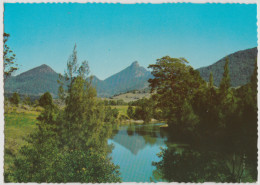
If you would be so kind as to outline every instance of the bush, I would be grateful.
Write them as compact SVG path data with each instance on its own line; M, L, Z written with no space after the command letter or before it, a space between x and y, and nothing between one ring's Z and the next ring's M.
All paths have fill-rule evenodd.
M11 98L10 97L10 102L15 105L18 106L19 102L20 102L20 98L19 94L15 92L15 94L14 92Z

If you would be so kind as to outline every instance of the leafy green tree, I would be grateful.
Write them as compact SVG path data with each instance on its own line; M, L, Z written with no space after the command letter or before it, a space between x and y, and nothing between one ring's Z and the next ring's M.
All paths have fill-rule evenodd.
M117 100L117 105L125 105L126 103L121 99L119 100Z
M134 108L132 106L128 106L127 113L128 117L131 119L135 118L134 117L135 111L134 113Z
M18 93L16 92L14 93L13 94L11 98L10 97L10 102L15 105L18 106L18 105L20 101L20 97Z
M48 92L44 93L40 98L39 101L39 105L43 107L49 106L53 106L53 100L51 94Z
M149 79L150 86L151 88L151 92L157 92L152 96L155 102L155 107L159 107L164 113L164 119L168 122L169 128L176 131L185 127L183 126L188 124L193 125L196 121L198 119L193 116L189 117L196 120L188 119L189 123L185 123L182 121L188 121L184 118L186 117L185 112L189 112L192 113L191 107L185 105L189 104L199 88L203 85L205 86L205 82L200 78L199 72L195 71L192 67L188 66L188 61L183 58L172 58L167 56L157 60L156 64L150 65L148 67L153 69L152 74L154 77L153 79Z
M153 108L151 100L146 98L142 98L139 102L135 109L135 111L134 118L136 119L140 119L144 121L144 123L149 123L151 121L153 110Z
M109 105L117 105L117 102L114 100L110 100L109 103Z
M16 159L15 164L14 171L10 173L15 182L89 182L95 183L108 182L120 182L118 167L113 164L108 154L112 148L107 142L108 137L112 134L112 126L104 123L105 116L103 103L96 98L96 91L91 85L91 81L87 80L87 76L89 73L87 62L83 62L79 67L77 63L77 54L75 45L73 52L68 61L67 66L67 71L64 76L64 83L69 85L64 91L63 97L65 98L65 109L60 111L56 114L51 106L45 106L44 110L38 119L39 121L38 127L35 133L29 137L27 145L20 150L20 157Z
M10 48L6 43L8 40L10 36L10 34L6 33L3 34L4 38L4 50L3 54L4 64L4 79L8 79L6 78L9 77L12 73L18 69L17 66L17 64L15 64L15 58L16 56Z
M115 123L117 122L118 114L119 116L119 112L116 108L112 109L110 106L106 106L108 107L105 107L105 117L104 121L107 122L111 123Z

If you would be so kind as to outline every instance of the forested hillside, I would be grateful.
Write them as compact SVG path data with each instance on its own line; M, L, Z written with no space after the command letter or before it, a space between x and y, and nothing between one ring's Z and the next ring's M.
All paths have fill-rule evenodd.
M32 69L21 74L16 76L12 76L5 81L5 91L6 93L17 92L20 94L36 95L40 95L48 91L49 92L55 97L57 96L59 84L58 85L57 80L59 75L53 69L48 66L44 64L40 66Z
M200 73L201 77L206 81L208 81L209 80L210 72L212 72L214 80L214 85L219 86L224 70L225 60L226 57L229 59L229 66L231 82L231 86L234 87L240 86L244 85L249 82L254 70L254 64L256 60L257 56L257 49L255 46L255 48L239 51L229 55L225 57L224 57L215 63L209 66L197 69Z

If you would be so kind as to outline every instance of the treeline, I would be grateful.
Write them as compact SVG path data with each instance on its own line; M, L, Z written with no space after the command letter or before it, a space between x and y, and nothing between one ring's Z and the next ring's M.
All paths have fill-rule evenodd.
M162 161L153 164L157 167L157 172L164 178L170 181L187 182L202 182L206 181L229 182L240 182L247 168L248 181L256 181L257 177L257 63L255 63L255 70L251 79L250 83L239 88L231 88L229 72L228 66L229 62L227 57L225 63L223 76L219 88L213 86L213 77L212 72L208 84L201 77L198 71L189 66L187 61L183 58L171 58L167 56L157 60L157 63L149 66L152 70L154 78L149 80L150 86L153 93L152 100L155 105L154 107L161 110L162 119L166 121L168 125L166 129L170 135L170 139L185 142L190 144L190 150L186 150L181 154L174 149L169 147L160 154ZM223 155L217 161L215 157L220 155L220 153L225 153L229 156L233 156L228 162L223 160ZM185 175L179 171L186 169ZM194 167L190 166L191 160L195 161L193 162Z
M107 99L103 100L105 106L109 106L124 105L128 105L128 103L121 99L117 100L105 100Z
M143 120L145 124L146 123L148 123L152 120L150 119L155 119L159 121L160 121L163 119L162 115L162 111L156 108L155 106L155 102L150 98L143 98L136 101L130 102L127 110L127 114L130 119L139 120Z
M20 104L27 105L38 105L39 103L39 98L41 97L37 96L32 96L20 94L17 92L13 92L15 93L10 93L6 94L5 92L4 99L5 103L6 103L10 102L12 105L17 106Z
M37 129L26 139L28 143L20 149L19 153L16 157L13 167L8 171L4 171L5 182L54 182L58 183L75 182L90 182L94 183L109 182L121 182L119 175L118 166L114 165L109 154L112 150L112 146L108 145L107 140L112 133L112 125L108 123L112 120L107 117L104 104L96 96L96 90L91 86L91 82L86 78L89 73L89 68L86 60L79 66L77 63L76 45L68 61L66 74L60 78L59 98L65 102L65 109L60 109L54 104L50 93L45 93L38 102L44 107L44 110L37 119L38 119ZM66 89L64 84L68 84Z

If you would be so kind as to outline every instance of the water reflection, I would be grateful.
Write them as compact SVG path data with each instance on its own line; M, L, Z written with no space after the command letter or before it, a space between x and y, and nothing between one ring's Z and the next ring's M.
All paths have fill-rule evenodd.
M180 152L176 150L176 148L171 147L161 151L160 156L162 160L158 162L154 162L153 165L156 166L156 170L153 171L153 179L158 180L163 178L170 182L252 182L256 180L252 172L255 170L253 166L248 165L245 153L241 155L237 154L232 155L221 152L211 151L205 151L190 149L186 149Z
M150 177L152 176L152 172L157 168L151 165L153 161L159 162L159 158L156 154L160 152L160 147L166 147L165 142L168 138L160 134L159 124L151 125L135 125L133 124L128 126L122 126L115 128L113 135L109 141L109 143L113 144L114 148L111 155L112 159L115 164L120 166L120 171L123 182L150 182Z
M147 146L151 146L155 145L159 146L163 146L167 138L162 134L160 134L160 130L159 126L162 124L144 125L136 125L132 124L128 126L121 126L119 129L115 130L112 139L115 143L119 144L132 153L132 154L137 155L139 151L143 149Z
M112 152L112 159L115 164L120 166L121 177L124 182L149 182L153 181L184 182L254 182L257 178L257 147L254 151L246 150L243 152L232 152L223 148L219 148L215 146L211 147L202 147L199 143L195 144L184 144L178 143L167 135L160 127L161 124L147 125L135 125L134 124L127 126L121 126L114 129L113 135L109 141L111 143L115 146Z

